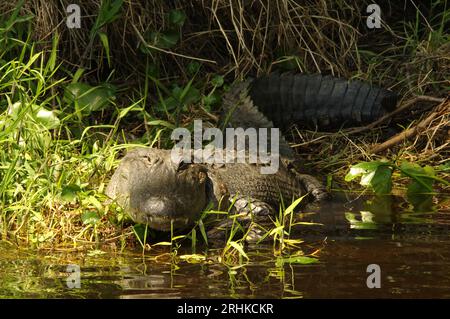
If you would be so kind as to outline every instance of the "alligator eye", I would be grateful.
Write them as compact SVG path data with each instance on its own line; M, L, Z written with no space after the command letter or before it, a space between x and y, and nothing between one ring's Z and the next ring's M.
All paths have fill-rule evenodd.
M147 162L148 164L153 165L157 164L160 160L157 156L156 158L149 155L147 155L143 157L147 160Z
M184 170L188 168L190 164L183 161L180 161L177 168L177 172Z

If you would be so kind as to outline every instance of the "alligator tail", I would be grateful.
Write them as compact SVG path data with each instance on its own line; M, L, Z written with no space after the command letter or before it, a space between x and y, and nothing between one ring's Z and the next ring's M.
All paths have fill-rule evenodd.
M393 92L386 89L376 87L358 80L348 80L320 74L280 74L275 73L256 79L250 84L249 95L254 104L267 118L271 119L276 127L285 127L294 123L306 127L317 127L321 129L338 129L342 127L365 125L374 121L395 108L397 101L397 95Z

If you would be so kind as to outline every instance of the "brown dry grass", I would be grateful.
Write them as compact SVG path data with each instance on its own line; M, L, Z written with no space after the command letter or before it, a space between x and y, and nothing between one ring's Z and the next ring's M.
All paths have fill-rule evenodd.
M441 98L448 96L450 67L450 44L447 33L439 33L440 21L436 19L439 8L434 10L434 18L430 11L429 1L416 2L412 0L383 2L382 9L384 24L381 30L371 30L366 27L366 7L371 1L347 1L267 0L245 1L210 0L158 1L125 1L119 19L101 29L108 35L111 48L112 65L115 71L113 80L124 83L128 90L143 83L146 57L139 48L149 31L164 30L167 26L167 13L173 9L183 10L187 17L180 42L169 50L151 51L150 61L160 67L162 81L187 81L186 65L193 60L203 60L202 74L206 79L211 74L224 74L229 82L250 75L255 76L288 66L303 72L322 72L350 78L360 78L399 92L402 104L421 94ZM384 124L357 134L344 131L331 134L305 131L291 134L301 156L311 161L316 169L341 176L354 161L369 160L379 157L400 158L437 165L446 162L449 153L448 132L449 113L437 117L413 139L396 145L376 155L370 153L374 145L388 139L392 133ZM71 1L67 0L55 1L29 0L23 9L24 13L35 13L33 39L40 42L42 47L50 46L52 36L56 33L60 34L59 54L69 71L83 66L88 69L84 79L92 82L104 80L112 71L106 63L104 50L100 42L88 38L100 6L100 1L78 1L83 13L82 28L70 30L64 24L65 8ZM432 111L434 103L416 103L414 107L396 115L391 121L397 128L413 126ZM11 10L18 1L1 4L2 11ZM416 21L421 28L415 27Z
M123 72L122 76L141 73L142 55L138 48L142 35L167 28L167 13L173 9L183 10L187 16L182 38L178 45L170 51L177 54L153 54L152 59L160 61L167 77L182 73L191 57L213 61L206 64L205 71L231 75L235 78L269 72L284 63L291 62L299 71L329 73L340 76L365 78L402 91L414 93L420 90L426 93L430 84L436 85L445 80L441 75L449 74L448 56L449 44L436 46L424 38L414 46L415 56L405 56L405 45L408 41L407 34L398 32L400 19L415 21L415 9L411 1L407 0L403 3L390 2L381 9L386 23L385 28L378 30L367 29L365 8L371 1L319 1L283 0L233 1L217 0L203 1L193 0L179 1L125 1L119 19L102 29L110 40L114 68ZM49 45L53 34L61 34L60 56L72 65L89 66L100 75L108 68L98 59L105 55L99 40L90 44L89 32L93 25L100 7L100 1L79 1L83 16L81 29L68 29L65 24L65 7L72 2L67 0L55 1L31 0L26 2L23 12L35 14L33 38ZM385 60L370 61L370 54L366 51L385 56ZM2 4L2 11L12 10L17 1ZM403 83L396 81L399 71L404 71ZM436 74L429 74L432 68Z

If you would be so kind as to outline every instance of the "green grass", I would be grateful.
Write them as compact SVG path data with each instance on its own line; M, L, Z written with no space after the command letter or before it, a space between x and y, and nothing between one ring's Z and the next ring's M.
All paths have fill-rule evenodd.
M432 9L440 8L437 14L425 17L416 9L414 15L379 32L378 43L365 42L358 14L349 10L347 1L337 1L328 12L324 6L298 6L292 1L285 0L277 10L276 23L269 25L274 13L266 8L251 8L249 16L233 21L230 16L239 12L227 2L216 0L222 14L212 10L206 18L202 10L192 12L188 7L168 8L162 0L152 3L164 13L163 21L155 21L147 14L140 17L149 21L147 30L135 22L146 4L142 2L105 1L97 7L84 3L89 17L89 30L75 30L71 33L52 24L54 20L44 17L39 21L27 3L19 1L0 11L0 61L0 239L22 246L43 247L87 248L117 245L122 249L126 247L141 247L143 254L155 244L148 235L149 229L131 225L125 213L113 205L106 205L103 193L111 175L127 148L140 144L165 148L173 146L169 138L172 129L179 126L191 128L193 118L201 118L215 126L220 105L220 96L236 78L277 69L293 69L312 72L321 71L369 80L377 84L393 88L408 98L418 93L443 97L450 90L448 53L450 39L445 27L450 20L447 1L436 1ZM355 140L358 148L345 137L334 135L330 143L343 144L342 150L326 156L329 144L319 147L322 151L314 154L318 168L342 181L349 166L365 157L365 139L373 140L369 133ZM193 259L202 259L202 247L209 245L205 225L208 215L222 215L228 213L205 210L204 215L193 229L181 235L172 233L169 240L158 244L169 246L175 257L180 245L191 245ZM279 212L266 235L272 239L274 255L283 256L283 251L300 244L302 239L290 238L295 203ZM221 259L231 265L247 262L244 240L245 233L237 222L230 228ZM448 150L444 149L425 164L436 167L449 167L442 159L448 158ZM417 149L412 152L385 153L387 157L405 156L412 153L423 162L429 159ZM200 16L211 21L211 25L196 25L193 21ZM440 178L448 178L448 170L436 169ZM148 45L140 42L132 25L141 33ZM48 12L61 13L61 9L48 4ZM281 30L289 31L280 33L278 50L271 50ZM139 48L131 47L135 40Z

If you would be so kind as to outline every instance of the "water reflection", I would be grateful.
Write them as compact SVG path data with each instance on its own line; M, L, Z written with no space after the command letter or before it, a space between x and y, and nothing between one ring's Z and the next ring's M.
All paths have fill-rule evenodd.
M433 201L433 197L428 195L415 195L414 200L417 202L411 201L411 195L408 199L398 196L361 196L355 198L345 193L337 193L332 202L323 203L318 206L309 208L309 214L299 214L299 218L304 221L320 223L324 225L310 229L330 235L342 236L357 230L360 236L365 233L377 236L404 234L413 236L429 234L447 236L450 232L450 219L448 215L448 206L444 206L447 199L442 199L442 205ZM422 200L419 204L418 197Z
M426 204L416 205L399 197L347 198L347 194L341 194L335 201L297 217L310 220L319 220L326 225L317 227L313 232L305 231L309 226L303 226L294 230L295 235L304 238L305 242L287 255L275 255L271 242L247 247L248 260L239 265L238 260L228 265L220 261L221 249L198 248L197 252L206 255L205 261L190 263L178 256L191 253L190 247L180 248L176 258L169 254L167 246L152 250L143 257L139 251L119 253L110 252L93 254L22 251L5 244L0 244L0 298L231 298L320 298L437 297L450 298L450 215L448 199L431 201ZM66 268L68 264L81 265L81 289L68 289ZM369 289L366 284L368 264L378 264L381 269L381 289ZM313 253L318 262L310 261L299 258Z

